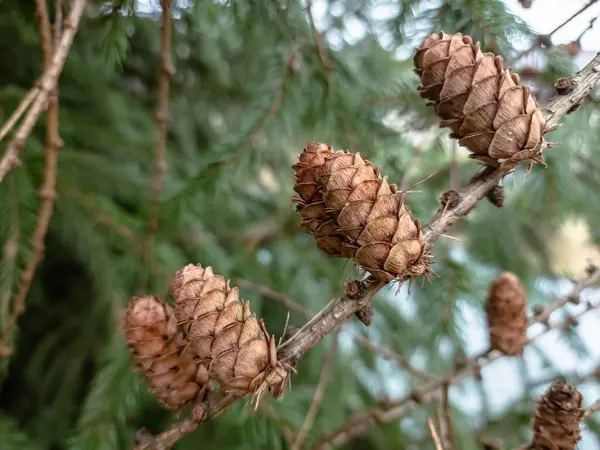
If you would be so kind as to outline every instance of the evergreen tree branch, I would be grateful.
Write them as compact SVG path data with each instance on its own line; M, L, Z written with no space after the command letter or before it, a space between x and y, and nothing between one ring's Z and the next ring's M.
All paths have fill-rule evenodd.
M560 30L567 25L574 19L598 2L598 0L591 0L577 11L573 15L569 17L547 34L538 36L534 43L528 48L519 53L514 59L515 62L519 60L530 53L541 44L549 46L552 44L551 37Z
M160 205L160 198L164 182L164 176L167 169L166 154L167 129L170 80L176 71L170 60L172 30L171 7L171 0L161 0L162 16L162 24L159 73L158 81L157 104L154 116L157 127L157 131L155 151L155 167L151 182L150 193L150 205L145 246L146 261L149 261L149 255L152 251L154 244L154 238L158 228Z
M238 397L218 391L213 391L208 394L205 401L197 401L192 408L190 417L177 422L163 432L156 436L144 435L140 442L135 446L133 450L162 450L171 448L180 438L193 431L204 421L213 419L224 411L236 401Z
M443 197L443 205L428 224L423 229L423 235L429 249L434 242L463 216L467 215L476 205L508 172L503 169L495 169L491 167L487 167L457 192L452 190L445 193ZM600 79L600 52L576 75L568 80L569 88L551 99L543 109L543 113L546 120L546 130L553 130L557 128L562 117L569 113L587 97L590 91ZM549 146L547 142L543 142L539 145Z
M389 349L377 346L363 336L355 336L354 339L357 344L383 356L387 360L393 360L408 373L418 378L426 380L431 380L436 379L435 375L425 371L413 367L405 357Z
M302 315L309 321L315 314L307 308L291 299L282 293L274 291L266 286L260 285L246 280L236 279L236 285L241 288L251 290L280 303L289 311ZM387 360L393 360L408 373L416 377L427 380L431 380L437 378L432 374L418 369L412 366L408 360L402 355L387 348L379 347L363 336L357 335L353 338L357 345L364 347L375 353L381 354Z
M400 419L406 414L410 406L427 404L440 399L440 388L445 385L454 384L469 376L503 356L499 353L492 354L491 350L486 350L463 363L457 364L455 368L435 380L412 389L409 393L398 400L389 402L383 407L375 407L355 415L345 424L322 438L313 450L324 450L345 444L379 425ZM600 308L600 303L588 303L587 307L579 313L552 324L545 322L545 329L526 342L529 344L540 337L555 329L563 329L573 324L573 320ZM595 268L594 272L586 279L578 283L567 298L572 298L573 294L580 295L582 290L597 285L600 281L600 269ZM560 304L565 305L564 298L545 307L549 311L557 311L556 305ZM529 320L530 326L540 322L534 317ZM544 317L550 315L544 311L537 315ZM595 282L590 284L590 280Z
M446 450L443 446L442 442L439 435L438 434L433 421L430 417L427 420L427 424L431 434L433 442L434 442L435 450Z
M361 281L354 281L346 284L345 295L330 309L326 308L311 319L294 335L278 347L277 359L293 369L304 354L356 313L369 305L370 301L386 283L369 276ZM315 448L321 450L348 442L377 425L395 420L403 416L411 403L424 404L439 398L439 390L442 385L455 383L472 372L476 365L484 366L494 361L498 356L488 356L492 351L488 350L467 361L466 368L462 365L435 380L414 389L405 397L382 408L373 408L353 419L341 428L326 436ZM458 192L449 190L444 196L443 206L423 229L424 238L427 248L431 247L434 243L446 230L474 208L478 202L507 174L507 170L487 167L479 175L475 177ZM572 89L551 99L544 111L547 130L556 130L561 118L586 97L592 87L600 78L600 53L572 79ZM588 309L579 314L559 323L547 326L536 338L553 329L564 328L573 323L573 319L600 306L590 304ZM162 434L152 440L152 446L142 448L161 448L153 445L160 441ZM201 421L215 416L211 414L204 414ZM236 399L231 399L223 408L228 407ZM482 363L477 362L483 358L488 358ZM177 423L172 429L178 430ZM177 432L178 439L183 435ZM225 401L221 397L219 404ZM169 436L174 433L167 430Z
M1 346L8 347L16 322L25 310L25 300L38 265L43 257L44 249L44 243L54 206L58 156L58 151L63 145L59 132L59 111L57 82L48 95L47 123L45 153L44 181L39 193L41 204L36 226L31 239L31 254L20 277L19 285L14 299L12 312L8 317L4 326ZM36 0L36 10L40 23L40 32L42 41L44 72L49 70L52 63L54 51L58 51L58 46L54 48L50 20L46 0ZM62 29L62 24L57 24L56 29L59 34ZM57 14L59 19L60 5L56 5ZM55 42L59 43L60 35L55 36Z
M294 442L292 446L292 450L301 450L302 445L315 421L320 406L325 396L325 390L331 374L333 370L333 364L337 355L338 345L337 332L334 337L334 342L327 355L323 365L322 369L315 391L313 398L306 416L305 420L297 434Z
M87 0L74 0L67 20L64 24L64 32L61 38L60 43L55 51L50 65L37 83L38 92L35 98L32 102L31 106L12 140L8 144L7 149L0 162L0 184L8 173L22 164L18 156L20 151L25 143L27 138L33 129L40 115L45 107L61 73L69 51L78 28L81 17L87 4Z
M36 86L32 87L21 101L18 106L0 130L0 140L1 142L4 138L10 131L29 107L38 94L40 89Z

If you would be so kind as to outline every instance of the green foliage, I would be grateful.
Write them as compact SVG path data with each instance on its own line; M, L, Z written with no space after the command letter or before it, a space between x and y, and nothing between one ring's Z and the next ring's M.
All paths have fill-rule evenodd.
M318 21L333 69L325 68L302 1L178 1L174 8L173 63L177 71L171 82L166 174L155 246L146 260L144 238L157 128L152 117L156 102L160 44L157 2L114 1L92 3L82 22L60 80L60 133L65 145L59 157L56 203L46 242L46 248L12 342L14 355L0 361L0 447L10 449L130 449L135 431L143 427L159 433L176 419L147 392L145 382L134 368L121 331L121 313L132 295L144 292L165 296L172 273L187 263L203 263L226 277L246 279L283 293L315 313L343 289L344 280L359 275L349 262L327 258L300 229L292 198L291 165L307 141L319 140L357 152L379 165L392 182L400 183L410 163L408 204L423 224L439 208L439 196L449 187L452 172L464 183L479 169L460 147L453 167L453 143L438 126L432 110L419 96L411 58L421 38L432 32L463 32L481 41L484 49L515 56L514 41L533 38L533 32L496 0L331 1ZM421 381L351 340L358 333L405 356L416 366L439 374L453 366L455 357L472 353L472 329L484 327L482 307L488 284L499 270L512 270L525 280L532 304L548 303L535 280L556 280L549 244L568 220L579 218L588 224L593 242L600 243L599 118L597 104L589 104L567 118L550 139L558 145L546 152L548 168L537 167L525 181L520 170L505 179L506 205L501 211L484 201L449 233L459 241L444 237L434 246L436 276L411 291L394 285L376 298L374 324L367 329L351 321L338 336L340 345L326 395L305 445L309 448L356 412L373 406L384 396L396 399ZM304 356L283 400L251 412L244 401L179 442L176 449L289 449L281 430L284 425L296 432L303 423L333 337L329 337ZM0 183L0 320L5 321L27 257L40 205L38 194L44 171L43 145L45 115L20 153L24 164ZM0 121L4 122L39 75L41 51L33 2L0 1ZM478 410L464 406L459 397L477 390L472 380L452 393L458 449L477 449L475 433L497 438L510 434L507 444L520 445L527 437L532 398L489 419L485 427L475 420ZM434 409L411 409L402 421L378 427L344 448L432 448L425 421ZM241 293L275 336L282 335L288 312L278 303L248 290ZM574 71L571 61L558 50L549 54L538 81L545 84ZM589 346L573 328L560 336L582 360L589 356ZM548 371L560 372L543 348L527 348ZM292 314L290 324L302 325L304 318Z

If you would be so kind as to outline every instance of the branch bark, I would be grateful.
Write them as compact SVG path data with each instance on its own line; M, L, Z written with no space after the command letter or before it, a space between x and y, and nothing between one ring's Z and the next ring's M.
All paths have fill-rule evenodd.
M157 127L155 158L155 166L150 189L150 205L145 246L146 263L151 261L150 254L154 246L154 238L159 225L160 198L164 183L164 175L167 169L166 156L167 129L170 82L171 77L175 74L175 70L170 60L170 54L172 30L171 9L171 0L161 0L162 14L162 24L160 58L157 99L157 104L154 116Z
M22 164L18 156L28 137L45 107L52 91L55 87L64 65L67 56L78 28L81 17L87 4L87 0L74 0L67 20L64 24L65 31L62 36L59 44L53 56L51 65L44 72L37 84L38 93L33 101L31 106L12 140L8 144L7 149L0 162L0 183L2 182L9 171L18 167Z
M56 194L55 190L58 158L58 151L64 145L59 135L59 113L58 90L56 85L48 94L48 103L45 154L44 179L43 184L39 192L41 203L40 210L37 220L36 227L31 238L31 254L20 276L20 280L13 304L13 308L3 328L2 345L8 349L16 322L25 310L25 300L38 265L43 257L44 249L44 243L51 217L53 212ZM36 13L39 19L43 53L43 71L47 72L51 66L54 52L58 50L62 28L60 2L56 6L56 34L53 42L50 20L46 0L36 0Z

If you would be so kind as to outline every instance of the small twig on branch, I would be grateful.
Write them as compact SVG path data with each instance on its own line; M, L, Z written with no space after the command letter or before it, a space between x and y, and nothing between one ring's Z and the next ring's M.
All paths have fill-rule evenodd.
M379 347L374 344L368 339L358 335L353 338L357 344L370 350L375 353L379 353L387 360L393 360L408 373L416 377L426 380L431 380L436 379L435 375L418 369L412 366L404 356L385 348Z
M59 45L54 53L50 67L46 70L37 84L39 91L24 119L17 131L14 137L9 143L6 151L0 162L0 181L1 183L9 171L21 165L18 155L46 105L49 95L54 88L61 73L67 56L78 28L79 22L86 6L88 0L74 0L67 20L64 25L65 30L61 38Z
M530 326L536 323L540 323L544 324L548 322L551 314L555 311L560 309L568 303L579 303L581 294L581 292L587 288L600 284L600 269L593 266L593 270L587 278L577 283L569 295L561 299L554 302L546 307L544 307L536 314L534 310L534 314L529 321L529 326Z
M446 450L443 446L432 419L428 417L427 422L427 424L431 434L435 446L435 450Z
M171 77L175 74L175 70L170 60L172 28L171 9L171 0L161 0L162 16L162 26L157 101L154 117L157 127L155 151L155 167L151 182L149 216L147 224L145 248L146 262L150 261L149 256L154 246L154 238L159 226L160 198L164 183L164 176L167 169L166 152L169 94Z
M304 316L307 320L311 319L314 315L309 309L298 303L292 300L283 294L275 291L265 286L253 283L249 281L241 279L236 279L237 286L243 289L248 289L263 295L282 304L287 310ZM355 343L383 356L386 360L393 360L408 373L414 376L427 380L431 380L437 378L432 374L418 369L412 366L408 360L403 356L389 349L379 347L374 344L368 339L359 335L355 335L354 338Z
M317 48L319 59L324 70L326 78L330 78L329 77L333 69L333 65L328 53L327 47L324 43L320 32L317 30L312 12L312 0L307 0L306 3L307 14L309 19L310 24Z
M29 107L38 94L39 94L40 90L36 85L35 87L31 88L27 94L23 98L16 109L3 126L0 130L0 140L1 142L4 138L14 126Z
M25 300L38 265L43 257L44 249L44 243L50 220L52 216L56 194L55 190L58 158L58 151L64 145L59 135L59 114L58 89L55 85L48 95L47 125L46 134L44 180L39 193L41 204L36 226L31 239L31 254L20 277L18 288L13 302L12 311L3 328L3 346L8 347L18 318L22 315L25 309ZM52 63L54 42L60 42L60 31L62 31L62 24L57 24L56 30L59 34L53 42L51 26L46 0L36 0L36 12L40 22L40 32L42 40L43 58L43 69L44 73L48 71ZM57 21L61 19L57 12ZM58 51L58 46L54 50Z
M538 36L538 37L531 46L518 54L514 59L515 62L519 60L533 51L539 44L551 45L551 37L574 19L598 2L598 0L590 0L589 2L569 17L547 34Z
M266 286L257 284L244 279L239 278L235 280L235 284L242 289L247 289L253 291L273 300L275 300L283 305L287 310L304 316L307 320L313 317L314 315L309 309L298 303L290 299L285 295L273 290Z
M301 450L302 445L315 421L320 406L325 395L326 387L333 369L333 364L337 355L338 347L337 333L334 337L335 340L330 349L323 364L322 370L317 384L313 398L306 416L305 420L297 434L296 438L292 446L292 450Z
M600 410L600 398L593 403L587 407L585 409L584 418L586 418Z
M441 395L440 404L438 408L438 419L440 430L440 436L443 450L453 450L454 446L453 444L454 440L451 416L450 414L449 391L449 384L445 383L441 388Z

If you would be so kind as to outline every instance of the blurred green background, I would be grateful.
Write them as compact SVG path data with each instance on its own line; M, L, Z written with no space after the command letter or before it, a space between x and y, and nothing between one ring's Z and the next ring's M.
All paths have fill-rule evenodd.
M13 340L13 356L0 360L0 449L128 449L141 426L158 433L175 419L147 393L144 380L133 368L120 326L121 313L133 294L165 295L173 272L188 263L212 265L216 273L268 286L316 312L343 289L344 280L359 275L350 262L327 258L300 229L292 198L291 165L308 141L318 140L359 153L382 167L382 173L398 184L408 166L411 185L440 170L415 188L406 201L423 224L436 211L440 194L473 176L478 166L437 127L433 111L417 93L418 78L412 71L413 50L429 32L463 32L518 66L543 103L548 100L554 78L573 74L600 49L584 45L577 53L555 44L513 61L541 32L520 14L547 14L546 33L587 3L573 0L562 8L545 8L539 0L526 12L516 1L478 0L354 0L314 2L313 12L332 66L322 64L303 0L178 1L174 7L173 63L177 70L171 84L165 185L161 195L159 230L150 262L142 257L142 238L149 211L149 187L154 164L156 126L153 120L159 63L160 7L157 1L90 2L60 79L60 134L65 144L59 158L56 206L46 241L45 257L37 271ZM384 289L374 301L375 321L368 329L354 320L344 326L327 394L305 445L309 449L326 433L345 422L353 413L375 405L383 395L395 399L419 382L393 363L353 344L352 336L359 333L408 357L417 366L438 374L452 367L457 356L474 354L488 346L482 307L488 284L500 269L516 272L528 287L530 305L548 303L569 291L571 278L582 278L588 257L600 263L595 245L600 242L600 96L594 91L590 100L547 139L558 144L545 153L548 167L537 166L525 181L522 169L505 179L506 201L503 211L484 201L449 233L460 240L443 238L434 246L435 271L441 276L407 294L406 287ZM508 449L527 442L535 399L554 377L593 373L600 361L597 318L591 314L579 326L553 333L526 349L525 357L496 362L484 370L482 384L470 378L450 391L458 450L481 449L477 436L500 440ZM283 401L265 400L270 407L251 412L244 401L179 442L175 449L289 449L282 428L300 429L333 337L329 336L303 358ZM0 183L0 319L6 320L19 275L27 259L39 207L38 190L43 178L45 114L21 152L24 165ZM34 1L0 0L0 123L6 120L40 73L42 55ZM343 449L434 449L425 422L433 408L413 409L400 421L377 427ZM283 306L246 288L241 293L275 336L282 334L287 312ZM557 44L573 41L600 10L591 7ZM600 426L594 419L586 422L581 450L600 449L596 436ZM581 386L587 405L600 395L594 379ZM6 243L17 241L19 250L12 258ZM292 314L290 324L301 325L305 318ZM598 37L598 25L588 33Z

